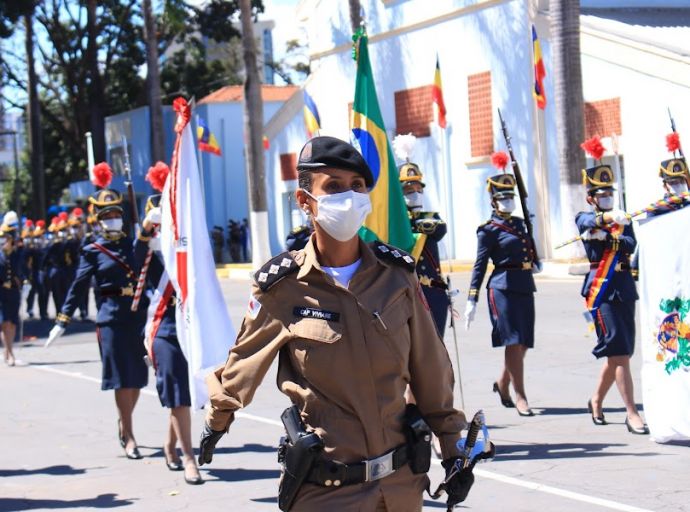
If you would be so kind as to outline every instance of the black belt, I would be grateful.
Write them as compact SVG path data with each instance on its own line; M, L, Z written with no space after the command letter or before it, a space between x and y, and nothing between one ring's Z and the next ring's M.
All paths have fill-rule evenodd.
M408 463L407 446L403 445L394 450L376 458L352 464L347 464L337 461L329 460L324 458L317 461L312 468L307 478L307 482L326 487L357 484L381 479L391 474Z
M99 296L104 298L111 297L125 297L134 295L134 290L132 286L130 286L123 288L109 288L96 290Z
M422 286L433 287L438 288L443 290L447 290L448 286L446 282L423 275L419 275L419 281Z
M532 270L533 266L533 262L523 262L523 263L496 265L494 267L495 270Z

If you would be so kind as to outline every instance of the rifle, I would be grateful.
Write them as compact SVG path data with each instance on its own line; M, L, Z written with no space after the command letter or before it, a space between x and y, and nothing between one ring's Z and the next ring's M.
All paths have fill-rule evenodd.
M133 228L133 234L135 237L139 226L139 218L135 192L132 180L131 170L126 136L122 135L123 153L123 165L125 177L125 184L127 188L128 198L130 204Z
M511 142L511 138L499 107L498 112L501 125L501 129L504 137L510 158L512 167L516 182L520 202L524 217L525 224L532 247L534 255L534 262L535 266L539 266L539 258L536 245L534 238L534 231L530 213L527 207L527 198L528 196L518 163L515 158Z
M668 112L670 120L672 130L673 134L677 132L675 122L669 107L667 107ZM684 154L681 146L680 148L679 146L678 150L681 158L684 158Z

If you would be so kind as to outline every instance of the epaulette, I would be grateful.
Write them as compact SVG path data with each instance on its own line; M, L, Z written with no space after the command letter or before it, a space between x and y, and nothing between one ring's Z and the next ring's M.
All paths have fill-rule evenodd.
M254 278L261 291L265 292L282 279L298 269L298 265L289 252L283 252L270 260L260 269L254 274Z
M384 261L393 263L402 266L411 272L414 272L416 266L414 258L408 253L398 248L379 241L375 241L370 244L370 246L378 258Z
M305 225L300 225L302 226L298 226L292 229L290 233L294 235L300 233L304 231L309 231L309 227Z
M488 220L478 226L477 231L478 231L483 228L491 224L491 220L492 219Z

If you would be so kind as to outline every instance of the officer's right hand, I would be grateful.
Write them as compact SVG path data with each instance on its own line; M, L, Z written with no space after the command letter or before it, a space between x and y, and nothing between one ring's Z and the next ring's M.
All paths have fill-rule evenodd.
M584 240L599 240L603 241L607 239L608 233L607 231L599 229L591 229L584 232L580 237Z
M54 341L64 334L66 328L58 324L56 324L51 330L49 334L48 339L44 345L44 349L51 345Z
M465 329L469 331L470 323L474 320L476 309L476 302L471 300L467 300L466 306L464 314L465 322Z
M213 452L217 443L225 433L225 431L215 431L211 429L209 425L205 423L203 432L202 432L200 440L200 450L198 461L199 466L212 462Z
M451 478L446 481L445 490L448 496L447 505L449 510L466 499L474 482L474 476L472 472L472 467L467 467L456 472ZM446 479L452 470L457 459L447 459L442 461L442 465L446 470Z
M622 226L629 225L631 222L631 218L629 214L622 210L618 209L614 209L606 213L611 222L615 223Z
M155 225L160 225L162 216L162 211L160 207L154 207L147 213L142 223L142 227L148 231Z

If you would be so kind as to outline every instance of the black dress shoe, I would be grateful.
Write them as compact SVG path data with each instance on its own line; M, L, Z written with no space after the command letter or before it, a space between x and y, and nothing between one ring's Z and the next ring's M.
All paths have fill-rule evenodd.
M170 471L182 471L184 468L181 461L180 460L174 461L169 461L165 455L164 454L165 459L165 463L167 467Z
M630 425L628 417L626 416L625 424L629 432L636 435L648 435L649 433L649 429L647 425L645 424L640 428L633 427Z
M535 416L535 414L532 409L528 407L527 409L523 410L516 408L519 415L524 417L528 417Z
M600 426L606 425L608 424L605 419L603 413L599 416L594 416L592 404L591 399L588 402L587 406L592 420L595 425Z
M125 454L128 459L135 460L142 459L143 457L139 451L137 446L136 446L130 450L125 450Z
M204 483L204 481L200 475L195 477L189 478L186 475L184 478L185 482L190 485L200 485Z
M499 387L496 381L493 384L493 392L498 393L501 402L504 407L509 408L514 408L515 406L514 402L512 400L509 395L507 398L502 395Z

